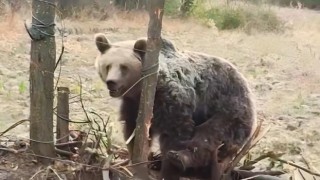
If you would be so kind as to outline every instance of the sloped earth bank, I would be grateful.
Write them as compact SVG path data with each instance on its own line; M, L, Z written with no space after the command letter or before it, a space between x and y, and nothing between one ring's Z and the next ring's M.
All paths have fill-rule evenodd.
M255 95L259 119L265 119L264 126L270 125L271 129L252 151L252 155L255 157L262 153L270 151L285 153L281 158L306 167L305 159L314 169L320 169L320 69L320 13L314 11L277 8L278 16L285 20L286 32L279 34L259 33L248 35L241 32L219 32L212 28L207 28L190 21L175 20L164 18L163 35L175 42L178 48L203 52L227 58L237 66L239 70L247 77ZM135 18L115 18L107 21L64 21L68 34L64 39L65 51L62 61L62 69L59 82L59 86L68 86L71 90L71 97L79 94L79 75L81 79L84 93L83 97L86 108L93 110L106 119L110 116L113 143L124 144L121 132L120 123L116 121L119 101L110 98L104 84L100 80L94 68L94 60L97 53L93 39L93 34L97 32L105 32L112 41L132 39L147 35L148 15L136 15ZM0 21L0 34L0 131L4 130L10 125L22 119L28 118L29 110L29 65L30 39L24 30L22 21L17 19L13 22ZM28 138L29 124L24 123L5 135L10 138ZM74 120L85 120L85 116L79 103L72 103L69 116ZM4 164L5 159L0 157L0 180L5 176ZM57 36L57 55L61 49L61 38ZM270 161L266 160L261 162L263 167L271 165ZM291 166L282 164L283 170L292 170ZM16 162L10 162L14 170ZM57 80L59 71L54 74ZM31 178L26 175L26 179ZM282 165L278 163L274 165Z

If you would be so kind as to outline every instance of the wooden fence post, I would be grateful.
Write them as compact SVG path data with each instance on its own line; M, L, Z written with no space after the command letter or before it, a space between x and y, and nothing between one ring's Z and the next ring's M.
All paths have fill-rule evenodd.
M45 0L47 1L32 0L32 25L28 32L32 39L31 46L30 78L30 137L31 141L30 143L32 151L37 155L49 157L55 157L54 143L53 138L53 114L54 84L54 73L56 53L56 47L54 33L55 4L55 0ZM44 162L51 162L51 160L39 158Z

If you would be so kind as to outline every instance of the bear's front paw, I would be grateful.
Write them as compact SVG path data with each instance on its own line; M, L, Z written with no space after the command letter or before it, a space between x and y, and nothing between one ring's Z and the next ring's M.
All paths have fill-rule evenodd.
M167 157L170 162L175 166L179 168L180 170L185 171L187 168L192 167L191 152L187 150L179 151L172 151L174 150L167 152Z

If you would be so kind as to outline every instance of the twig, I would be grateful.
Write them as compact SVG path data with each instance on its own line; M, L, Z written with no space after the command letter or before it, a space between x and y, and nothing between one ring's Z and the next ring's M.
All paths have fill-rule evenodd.
M10 152L16 154L18 153L18 151L12 148L0 148L0 150Z
M73 142L59 143L54 145L57 147L69 146L73 146L82 145L82 141L73 141Z
M63 120L66 121L73 123L80 123L78 124L82 123L81 124L87 123L91 123L91 121L87 120L89 121L74 121L63 117L59 115L54 111L53 112L53 113Z
M137 129L134 129L132 133L128 139L127 139L125 143L128 145L135 136L135 130Z
M271 127L266 128L263 132L260 132L262 126L262 122L264 121L260 121L260 123L257 127L254 133L253 134L247 141L241 149L228 165L226 171L225 169L225 174L229 174L236 165L242 158L245 154L247 154L250 149L265 135L270 128Z
M153 161L146 161L132 164L125 166L127 167L131 167L145 164L150 163L158 162L162 160L155 160Z
M307 166L310 171L312 169L310 166L309 162L307 161L303 155L301 155L301 156L303 160ZM316 180L315 176L312 176L313 180ZM313 168L317 173L318 171L314 168ZM301 174L302 174L300 171L298 172Z
M44 171L46 169L43 169L38 171L33 175L31 176L29 180L30 180L34 179L37 175Z
M310 165L310 164L305 157L301 154L301 156L306 165L307 165L308 169L312 170L310 169L312 169L318 173L319 173L318 168L317 170L314 166Z
M245 168L249 166L251 166L267 158L269 158L269 155L268 154L265 154L261 155L255 159L251 161L247 162L248 163L244 166L240 168ZM277 158L278 157L284 154L282 152L281 154L277 154Z
M29 119L24 119L22 120L21 120L15 123L8 128L4 131L0 133L0 138L2 136L9 131L19 125L25 122L29 122Z
M87 167L96 168L101 169L101 167L87 164L76 162L69 160L65 160L57 158L53 158L45 156L43 156L31 153L25 153L23 154L28 155L44 158L49 159L54 161L58 161L62 162L66 164L71 164L75 165L75 164ZM113 169L111 166L110 169Z
M299 176L303 178L303 180L306 180L300 169L298 169L298 173L301 175Z
M264 175L263 174L259 175L255 175L247 178L240 179L242 180L246 180L257 179L261 179L276 180L281 180L277 177L272 176L268 175ZM259 177L261 178L258 178Z
M116 169L118 168L113 168L112 166L108 167L111 168L109 169L117 172L127 177L130 177L130 173L129 176L125 173L120 170Z
M320 174L312 171L308 169L303 167L291 162L281 159L277 157L276 156L273 152L269 152L267 153L269 156L269 158L273 159L280 162L285 163L292 166L302 170L309 173L309 174L314 175L320 177Z
M29 146L24 146L26 147L17 150L12 148L1 148L0 146L0 150L10 152L16 154L24 152L26 152Z
M119 167L124 170L126 172L132 177L133 177L133 175L126 167L122 166Z
M63 180L54 169L50 166L48 168L53 171L53 173L57 176L59 180Z
M127 164L131 161L128 159L125 160L120 162L113 165L112 164L113 167L122 166Z
M87 134L89 135L85 137L84 144L86 144L82 147L80 152L84 152L84 150L85 150L88 139L90 132L91 131L93 127L92 126L92 122L89 117L83 103L82 98L82 83L80 75L79 77L79 81L80 91L79 95L80 95L79 99L80 99L81 106L86 116L88 122L89 121L90 121L89 126L90 124L89 129Z
M82 98L82 81L80 75L79 77L80 83L79 81L80 85L80 100L81 106L85 114L88 121L90 121L90 119L86 110L83 103Z
M60 64L59 68L59 72L55 87L54 89L56 90L58 86L61 74L62 66L60 62L62 58L62 56L64 52L65 46L64 48L63 39L62 37L62 49L58 60L55 66L54 71L55 71L58 65L59 64Z
M55 65L54 71L55 69L56 71L56 69L60 62L62 58L63 52L64 54L64 50L65 48L63 43L62 46L61 52L56 64ZM60 65L60 67L61 67L61 66Z
M101 131L101 128L99 124L95 119L94 117L93 119L92 119L95 124L97 125L98 131Z
M72 156L77 155L73 153L68 151L63 150L56 148L55 147L55 151L60 154L63 155Z

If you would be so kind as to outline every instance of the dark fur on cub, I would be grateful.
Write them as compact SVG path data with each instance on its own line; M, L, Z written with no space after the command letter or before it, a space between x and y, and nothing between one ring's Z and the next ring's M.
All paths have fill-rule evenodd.
M184 174L184 170L192 169L205 170L210 166L209 160L212 153L221 143L225 144L220 149L218 156L219 160L223 161L228 158L232 157L250 135L255 124L255 111L250 92L246 80L232 64L221 58L195 52L181 51L177 50L170 41L163 39L162 48L160 52L159 61L160 65L154 105L154 109L151 130L153 134L160 134L160 149L163 156L161 167L161 179L169 180L173 180L177 179ZM140 53L146 50L146 40L142 40L122 42L118 45L130 45L131 49L124 50L116 49L119 46L105 45L110 44L103 34L98 34L96 37L97 46L101 53L101 55L97 57L96 66L101 77L107 83L111 97L122 97L121 115L120 119L125 121L125 138L129 138L135 127L139 104L141 89L141 85L139 84L130 90L131 91L123 96L118 95L119 91L124 91L140 78L125 80L125 85L119 85L127 76L123 77L113 78L111 83L109 77L114 77L115 72L111 70L104 72L105 68L119 63L118 61L126 63L136 63L144 59L145 53ZM115 57L118 50L122 54L131 53L134 55L126 59ZM134 66L140 69L134 69L140 74L129 74L138 77L141 77L141 66ZM130 152L132 149L132 145L128 147ZM122 73L122 68L117 70ZM113 72L113 74L108 74L108 72ZM184 165L179 167L179 163ZM190 147L193 151L189 151ZM122 67L117 65L113 66Z

